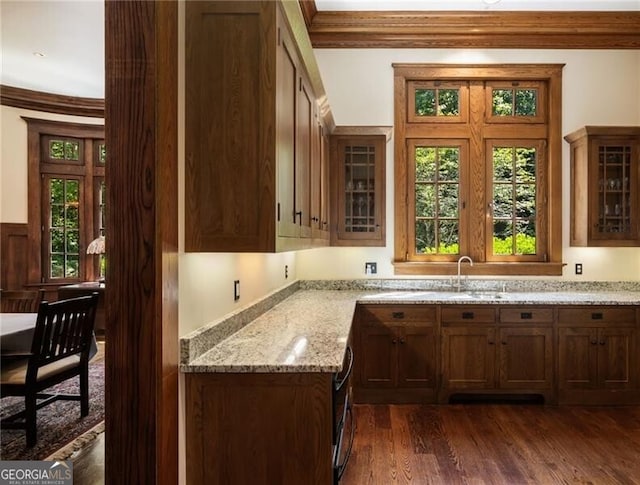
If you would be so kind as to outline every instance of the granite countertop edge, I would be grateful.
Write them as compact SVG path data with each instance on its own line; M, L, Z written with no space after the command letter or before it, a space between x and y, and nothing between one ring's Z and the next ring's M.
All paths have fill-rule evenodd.
M591 291L515 292L484 291L455 292L403 290L303 289L298 290L229 336L195 358L182 363L179 370L184 373L276 373L337 372L341 370L356 304L427 304L480 305L577 305L584 306L601 305L640 306L640 291Z

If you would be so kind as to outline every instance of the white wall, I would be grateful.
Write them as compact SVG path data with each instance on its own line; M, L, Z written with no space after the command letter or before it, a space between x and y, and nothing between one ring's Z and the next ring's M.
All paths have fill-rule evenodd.
M640 51L624 50L508 50L426 49L315 49L316 57L335 120L337 125L394 125L393 77L392 63L560 63L565 64L563 72L563 136L585 125L640 125ZM378 265L378 277L393 278L393 237L394 221L393 198L393 139L387 146L387 191L386 218L387 244L385 248L326 248L298 253L298 277L306 279L363 278L365 261L376 261ZM573 248L569 246L569 145L563 141L563 259L566 264L563 279L596 280L640 280L640 248ZM576 262L583 263L583 276L573 275L573 269Z
M60 115L10 107L2 105L0 109L0 222L9 223L27 223L28 217L28 190L27 145L27 124L21 117L26 117L49 120L90 124L103 124L104 120L100 118L92 118Z

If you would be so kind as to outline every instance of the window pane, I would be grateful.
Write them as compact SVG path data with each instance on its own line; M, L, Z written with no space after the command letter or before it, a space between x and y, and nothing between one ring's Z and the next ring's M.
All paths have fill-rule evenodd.
M66 196L65 198L66 202L79 202L79 182L76 180L66 180Z
M72 141L66 141L64 145L64 152L65 150L64 158L67 160L79 160L79 143Z
M436 114L435 89L415 89L415 114L418 116L435 116Z
M520 218L535 218L536 212L536 187L532 184L527 185L516 185L516 195L517 199L516 204L516 210L515 215Z
M436 158L436 149L429 147L417 147L415 150L416 176L416 181L435 181L436 166L435 162Z
M416 241L416 254L457 254L459 250L458 221L460 147L415 147L416 171L415 193Z
M49 208L50 217L49 224L49 253L50 257L49 278L78 277L80 260L80 215L79 211L80 189L80 181L76 179L51 178L49 182L51 204Z
M439 217L454 218L458 217L458 184L440 184L439 186L438 195Z
M64 229L57 230L59 229L50 229L50 253L64 253L65 246L64 243Z
M513 176L513 149L509 147L493 147L493 161L494 181L502 182L507 181L511 181Z
M537 95L537 91L534 89L517 89L516 92L515 115L518 116L536 116Z
M455 221L440 221L438 227L438 237L439 243L438 254L459 254L459 235L458 220Z
M499 185L494 185L493 208L493 216L496 218L511 218L513 215L513 187L509 184L501 184Z
M435 217L435 194L434 185L430 184L416 184L416 217Z
M493 107L492 111L494 116L512 116L513 112L513 91L510 89L494 89L492 98L493 102Z
M64 255L60 254L52 255L51 256L50 278L60 278L64 277Z
M51 203L60 204L64 203L64 179L54 179L56 178L50 180L50 199Z
M67 253L72 254L79 254L79 232L76 230L67 231L67 235L66 239L67 243L66 248Z
M527 255L533 255L537 254L536 247L536 240L535 233L536 229L534 220L528 220L524 221L517 221L516 226L516 254Z
M49 154L50 158L55 159L64 159L65 154L64 147L64 142L60 140L50 140L49 145Z
M439 167L439 180L444 181L459 181L459 149L451 147L443 147L438 149Z
M535 148L518 148L515 150L516 158L515 156L516 170L516 178L517 182L534 182L536 178L536 152Z
M435 229L435 224L433 220L418 220L416 223L415 237L416 241L416 254L433 254L436 252Z
M458 116L460 112L459 105L459 90L455 89L438 89L438 116Z
M494 177L493 184L493 214L494 220L493 251L494 255L513 255L536 254L536 238L535 229L536 207L536 149L528 147L493 147L493 156ZM509 173L508 164L515 168L515 173Z
M64 227L64 206L60 205L51 205L50 227Z
M493 250L494 255L513 255L513 223L508 220L494 220Z
M68 278L74 278L78 277L79 273L79 258L77 255L73 255L66 258L66 267L65 276Z

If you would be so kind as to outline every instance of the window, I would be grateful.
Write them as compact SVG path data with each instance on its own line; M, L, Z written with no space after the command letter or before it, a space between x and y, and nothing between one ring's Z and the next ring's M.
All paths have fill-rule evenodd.
M394 65L396 81L395 100L395 165L396 187L395 210L395 274L453 274L458 257L465 255L473 257L476 270L485 274L530 274L551 275L562 274L560 103L562 65L476 66L424 65Z
M29 165L29 217L28 230L31 253L41 255L29 262L29 273L44 283L66 283L98 279L104 261L86 253L87 246L97 235L104 235L105 188L104 177L106 153L102 126L45 121L25 118L28 125L29 147L28 153Z

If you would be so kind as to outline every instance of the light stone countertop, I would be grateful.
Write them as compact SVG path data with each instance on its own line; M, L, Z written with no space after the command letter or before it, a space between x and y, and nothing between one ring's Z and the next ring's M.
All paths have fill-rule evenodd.
M356 303L377 304L483 304L526 305L530 304L577 305L640 305L640 292L632 291L608 292L587 292L573 291L551 292L518 292L474 291L468 292L406 291L298 290L283 301L194 359L182 363L181 372L265 373L270 372L337 372L341 370Z

